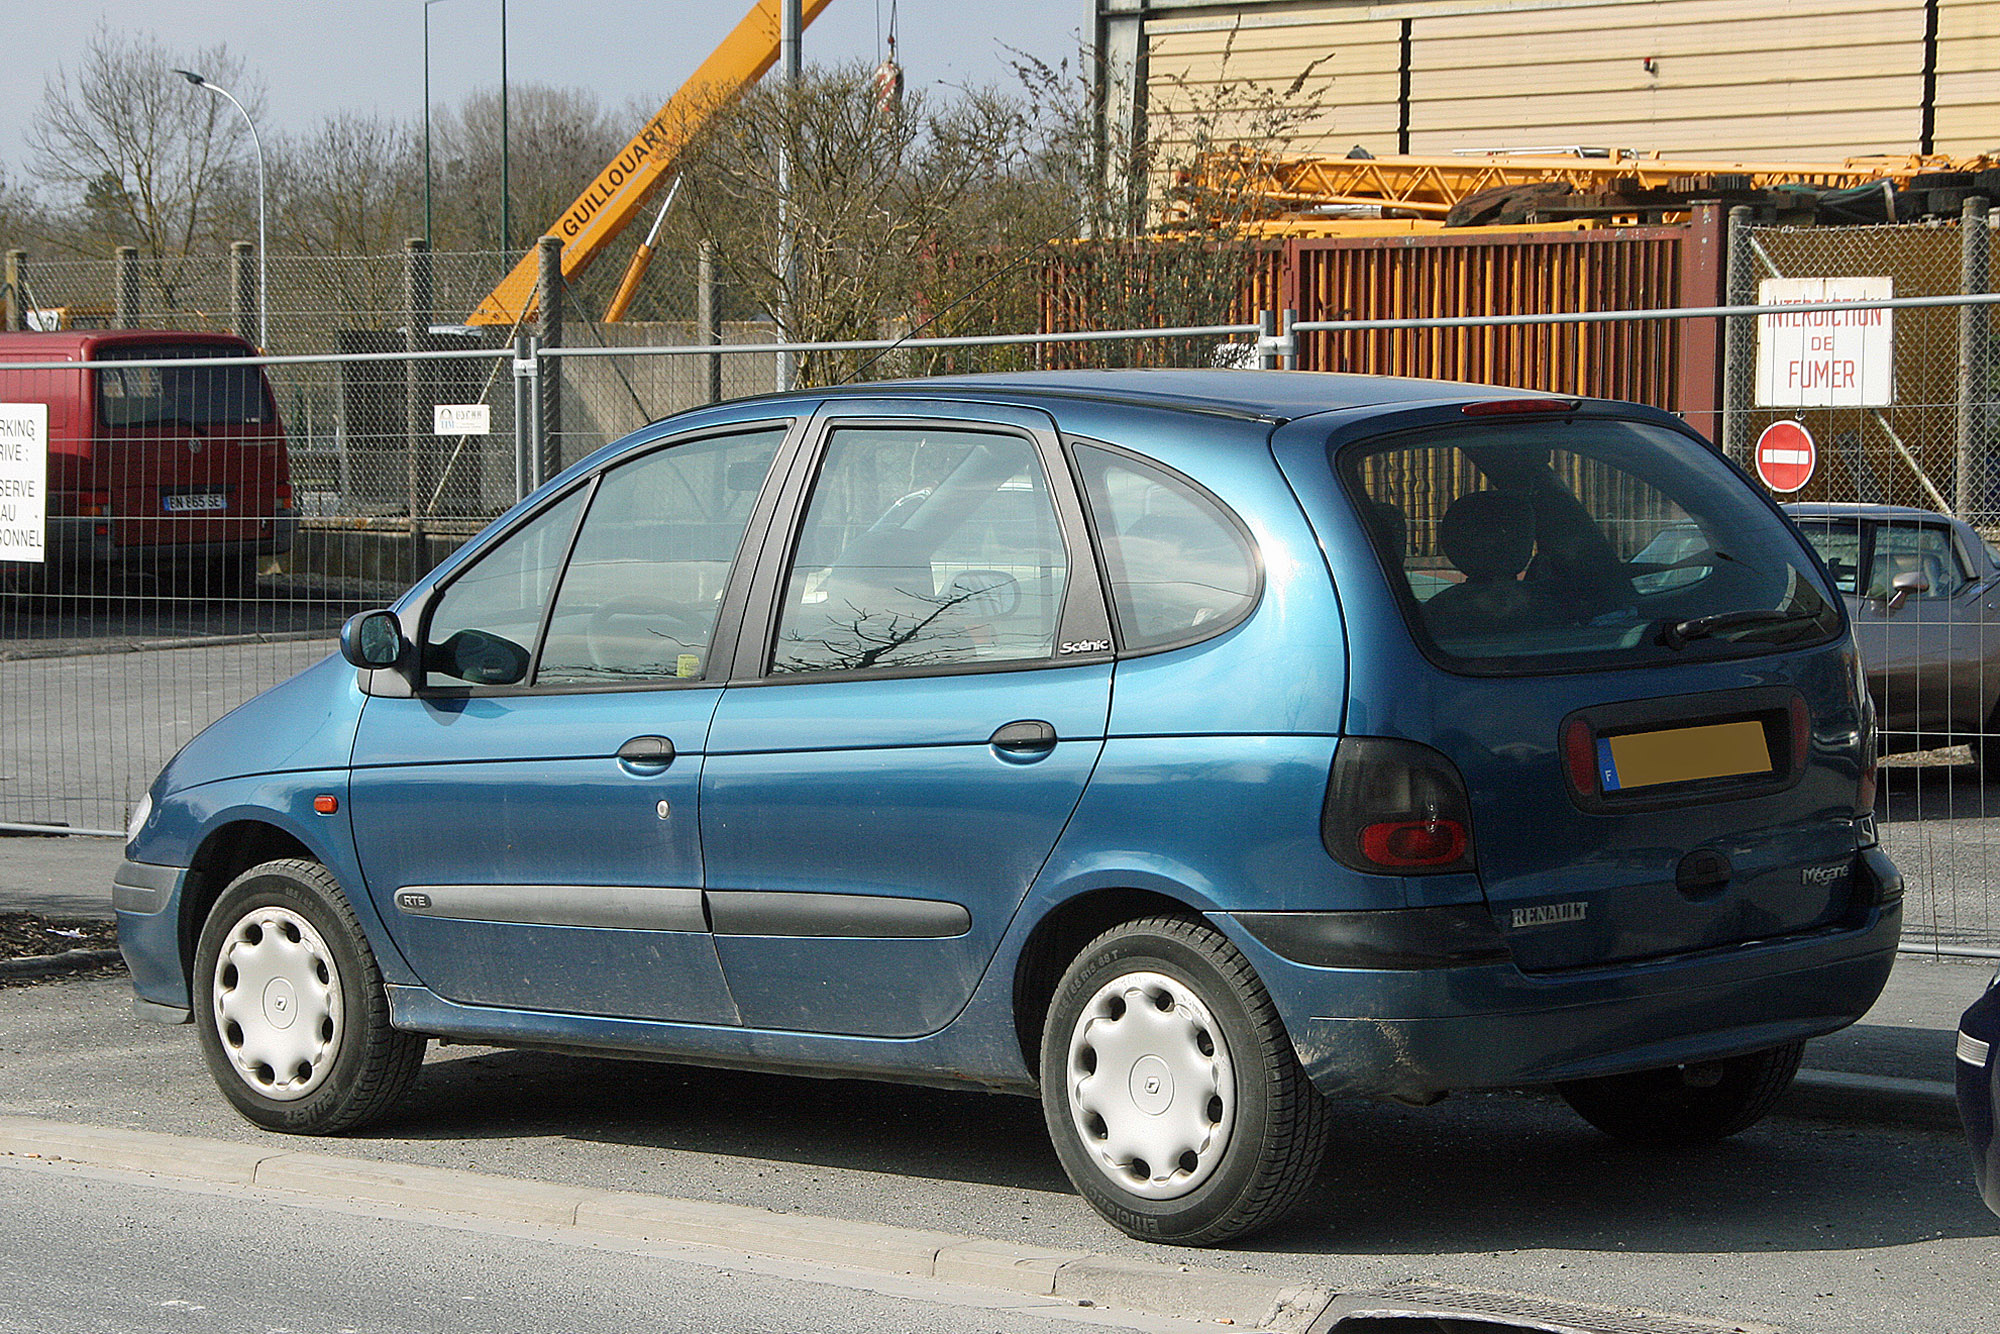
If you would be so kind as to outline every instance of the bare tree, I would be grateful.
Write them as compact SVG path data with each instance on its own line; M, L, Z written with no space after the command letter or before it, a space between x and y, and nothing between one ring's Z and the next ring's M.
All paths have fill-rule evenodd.
M188 85L172 68L192 69L234 94L254 118L262 108L262 86L246 78L243 64L220 45L187 52L173 52L151 34L124 34L100 25L76 69L60 68L44 82L43 99L29 129L30 174L63 205L76 210L77 228L59 238L66 247L85 254L105 254L121 243L137 246L171 309L190 254L219 251L229 238L217 232L217 204L238 173L252 173L250 140L242 116L222 99Z
M394 253L408 237L422 233L421 144L408 125L372 116L340 114L329 117L308 134L280 137L272 153L271 182L276 226L274 250L304 255L381 255Z
M1266 144L1290 142L1325 118L1330 78L1317 72L1330 54L1305 65L1286 87L1233 76L1230 71L1235 35L1226 41L1217 78L1205 82L1169 77L1147 139L1129 140L1097 116L1094 67L1088 58L1052 65L1024 56L1015 65L1030 125L1031 155L1048 190L1039 198L1071 219L1084 243L1053 250L1036 283L1044 324L1061 328L1184 327L1248 321L1264 201L1234 164ZM1176 342L1139 346L1083 345L1051 351L1068 364L1202 364L1213 356L1212 344Z
M972 198L1014 169L1019 159L1019 113L1002 99L971 95L935 109L921 94L909 94L899 107L879 101L864 68L809 70L797 86L759 86L719 113L680 158L692 228L715 242L720 261L736 289L767 314L789 309L787 337L800 342L871 338L925 321L935 312L928 281L968 246L986 247L994 238L990 228L972 226ZM853 356L814 356L800 367L805 383L844 378L858 368ZM794 263L788 292L782 260L780 212L790 217ZM787 150L792 163L788 195L779 185L778 162Z
M507 124L511 251L518 253L551 228L588 179L624 145L630 131L611 117L588 90L522 85L510 87ZM500 250L501 128L498 93L482 91L434 114L432 130L434 229L438 249Z

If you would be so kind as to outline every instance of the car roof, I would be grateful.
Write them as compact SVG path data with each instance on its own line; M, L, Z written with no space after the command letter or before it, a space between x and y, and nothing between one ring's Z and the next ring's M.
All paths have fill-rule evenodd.
M54 360L61 354L97 348L159 343L204 344L237 348L252 347L247 341L235 335L221 332L156 328L128 328L124 329L102 329L0 332L0 355L27 360Z
M1122 370L1045 371L950 376L862 383L799 392L813 397L912 397L1005 399L1040 398L1076 399L1224 415L1273 422L1352 408L1528 398L1558 398L1551 394L1448 381L1319 372L1206 369L1126 369Z

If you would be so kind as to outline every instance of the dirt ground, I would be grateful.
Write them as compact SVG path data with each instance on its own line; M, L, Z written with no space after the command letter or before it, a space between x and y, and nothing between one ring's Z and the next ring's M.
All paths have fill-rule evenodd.
M108 921L73 918L51 918L24 912L0 912L0 960L57 954L76 949L91 950L116 949L116 925Z

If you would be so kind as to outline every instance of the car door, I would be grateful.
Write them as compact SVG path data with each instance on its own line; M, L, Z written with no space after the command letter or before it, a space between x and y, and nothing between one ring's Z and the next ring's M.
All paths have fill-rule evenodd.
M815 426L813 464L788 490L786 505L803 516L761 564L736 673L711 726L700 800L709 907L718 952L743 1024L757 1028L905 1037L938 1030L962 1008L1077 802L1102 747L1110 694L1111 644L1099 581L1050 418L1022 410L848 402Z
M1964 567L1949 525L1887 518L1871 525L1867 572L1858 603L1850 603L1857 643L1881 699L1883 728L1894 747L1905 748L1915 740L1895 733L1916 733L1931 740L1982 729L1986 719L1982 683L1984 598ZM1922 585L1897 596L1897 577L1922 575Z
M700 764L734 636L732 576L747 534L764 519L757 502L788 433L785 423L673 441L610 466L528 516L444 584L415 628L425 672L412 698L368 698L356 740L349 798L363 874L393 937L423 982L446 999L473 1005L724 1024L736 1019L705 922L698 816Z

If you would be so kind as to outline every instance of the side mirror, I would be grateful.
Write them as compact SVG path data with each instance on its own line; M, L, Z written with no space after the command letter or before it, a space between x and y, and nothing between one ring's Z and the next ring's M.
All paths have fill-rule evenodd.
M1926 575L1918 570L1898 574L1891 580L1891 591L1885 603L1885 612L1895 612L1913 595L1921 597L1929 593L1931 585Z
M375 610L357 614L349 619L342 628L339 641L341 655L350 664L361 669L393 668L404 659L408 647L398 619L392 611Z

